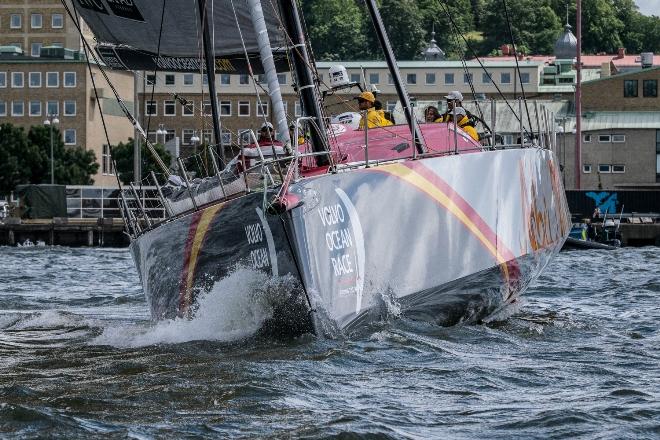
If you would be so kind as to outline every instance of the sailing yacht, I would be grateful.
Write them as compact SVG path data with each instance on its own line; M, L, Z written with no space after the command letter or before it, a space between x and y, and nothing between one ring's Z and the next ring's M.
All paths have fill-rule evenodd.
M207 75L212 106L215 144L209 149L212 165L207 176L190 179L180 159L177 176L163 164L163 178L155 181L166 219L150 219L133 187L123 189L120 204L131 240L130 247L153 318L194 317L197 300L236 268L245 266L278 277L293 277L300 287L283 292L274 305L272 317L265 325L293 333L318 332L328 322L340 329L353 329L377 317L384 298L396 302L405 316L445 324L478 321L516 300L559 251L572 227L553 146L553 132L524 126L517 145L489 145L474 140L452 123L418 123L398 70L375 0L366 0L366 9L372 19L397 90L407 124L358 130L349 124L332 124L324 107L319 78L296 1L224 0L74 0L74 7L93 31L99 43L93 55L109 68L135 70L201 71ZM224 158L215 91L215 73L264 72L282 146L260 145L250 132L234 158ZM277 72L292 66L304 115L293 122L286 119L277 84ZM144 133L137 120L123 107L138 131ZM294 122L294 136L288 134L288 123Z

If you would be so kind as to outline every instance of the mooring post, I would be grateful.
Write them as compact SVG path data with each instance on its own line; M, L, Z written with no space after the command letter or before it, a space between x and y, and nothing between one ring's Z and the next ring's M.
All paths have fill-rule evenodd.
M13 229L10 229L8 232L8 243L10 246L14 246L16 244L15 241L15 237Z
M94 243L93 239L94 237L93 230L90 229L88 232L87 237L87 245L90 247L92 247Z

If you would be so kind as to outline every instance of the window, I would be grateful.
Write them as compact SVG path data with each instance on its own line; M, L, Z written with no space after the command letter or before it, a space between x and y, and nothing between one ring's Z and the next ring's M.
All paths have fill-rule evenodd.
M599 164L599 170L598 168L599 173L611 173L611 165L607 164Z
M186 85L193 85L193 78L194 80L193 74L187 73L183 75L183 84Z
M445 83L446 84L454 84L454 73L445 73L444 77Z
M625 135L617 134L613 134L615 135L612 135L611 139L613 143L625 143Z
M611 142L611 136L609 135L599 135L598 139L599 143L607 143Z
M386 104L386 111L390 112L394 112L397 102L395 101L387 101Z
M588 143L590 143L592 140L592 135L588 134L584 134L586 135L583 135L583 142Z
M643 80L643 97L658 97L658 93L657 80L653 79L651 80Z
M6 116L7 114L7 105L5 101L0 101L0 116Z
M245 85L249 84L249 78L250 78L248 74L241 74L239 77L239 84L241 85Z
M202 104L202 114L208 116L212 115L212 111L211 102L209 101L203 101Z
M11 14L10 19L10 28L13 29L20 29L22 26L22 15L18 14Z
M395 84L394 83L393 76L390 74L388 74L388 83L386 84L391 85Z
M592 166L589 164L583 164L583 165L582 169L583 173L588 174L592 172Z
M219 111L221 116L231 116L231 101L220 101L219 107L220 107Z
M528 73L520 73L521 81L522 84L529 84L530 82L530 74Z
M406 80L407 84L413 85L417 84L417 75L413 73L410 73L406 75Z
M625 165L612 165L612 173L625 173Z
M24 102L22 101L12 101L12 116L23 116L24 114Z
M176 101L170 100L166 101L164 101L164 115L167 116L175 116L176 114Z
M147 85L155 85L157 81L157 79L156 75L152 74L147 74L145 77L146 86Z
M511 82L511 74L507 72L504 72L500 74L500 83L503 84L510 84Z
M7 73L5 72L0 72L0 88L6 88L7 86Z
M256 76L256 82L262 84L266 82L266 78L265 74L260 74Z
M192 102L186 102L182 103L182 115L185 116L193 116L194 114L194 106Z
M63 28L64 21L63 14L56 13L51 15L51 27L55 29Z
M76 114L76 101L74 100L65 100L63 104L64 116L75 116Z
M113 175L114 171L112 167L112 161L110 149L108 145L104 144L102 148L102 174L107 175Z
M428 85L432 85L436 83L436 77L435 73L426 73L425 78L425 83Z
M145 101L145 115L149 116L153 116L157 115L157 101Z
M34 13L32 14L31 15L31 28L35 29L39 29L42 28L43 17L42 14Z
M231 83L231 75L229 74L221 74L220 77L220 84L223 85L230 85Z
M286 84L286 74L278 74L277 76L279 85L283 85Z
M624 80L624 97L638 97L638 80Z
M31 56L34 57L40 57L41 47L42 49L42 44L40 43L32 43L31 46Z
M29 87L32 88L37 88L41 87L41 72L30 72L29 75Z
M238 115L241 116L250 116L250 102L248 101L239 101L238 104Z
M232 134L230 131L226 130L223 129L221 135L221 143L224 145L230 145L232 142Z
M24 73L22 72L12 72L12 88L20 88L24 87Z
M370 84L379 84L379 74L377 73L370 73L369 76L369 80Z
M299 117L303 115L302 114L301 106L300 102L296 101L294 104L294 113L295 117Z
M186 145L190 145L192 143L191 139L194 133L194 130L190 129L183 129L182 132L182 144Z
M492 78L491 74L487 73L482 73L482 83L487 84L492 82Z
M51 115L56 116L54 115L59 115L59 102L57 101L48 101L46 107L47 115Z
M473 82L473 74L469 73L465 73L463 76L464 85L465 84L469 84Z
M202 74L202 84L206 86L207 84L208 86L208 76L206 74Z
M75 87L76 87L76 72L64 72L64 87L68 88Z
M353 83L360 83L361 81L361 75L358 73L351 73L350 76L350 81Z
M269 110L269 103L267 102L261 102L261 105L257 105L257 109L256 116L268 116Z
M47 81L46 82L46 86L50 88L59 87L59 73L57 72L47 72L46 77Z
M288 114L288 103L287 101L283 101L282 103L284 112L287 116Z
M166 74L165 77L165 85L175 85L175 75L173 74Z
M64 141L65 145L75 145L76 143L76 129L65 129L64 132Z
M30 101L29 112L30 116L41 116L41 101Z

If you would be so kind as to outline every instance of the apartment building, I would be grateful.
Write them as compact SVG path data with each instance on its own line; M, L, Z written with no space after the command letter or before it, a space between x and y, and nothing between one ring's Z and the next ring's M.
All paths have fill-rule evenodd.
M98 174L92 177L96 185L107 185L115 183L107 142L90 77L87 63L79 53L60 48L42 50L40 57L0 54L0 123L8 123L28 129L32 126L43 124L49 115L57 115L65 146L80 146L93 151L100 165ZM133 136L132 126L120 110L97 65L91 65L92 70L97 86L111 144L122 142ZM108 71L111 82L120 90L128 105L132 108L134 84L132 74L126 72Z

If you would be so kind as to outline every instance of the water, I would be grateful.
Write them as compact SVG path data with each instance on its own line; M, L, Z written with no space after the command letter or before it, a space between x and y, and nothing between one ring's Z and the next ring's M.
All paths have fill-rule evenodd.
M273 282L243 270L216 286L214 294L206 297L196 320L151 324L128 251L37 247L29 248L0 248L3 270L0 280L0 437L119 438L245 437L438 438L660 438L660 306L660 248L562 253L527 294L514 315L485 325L442 328L391 317L356 334L326 338L302 337L293 341L276 341L248 336L269 314L268 304L253 302L253 292ZM218 291L231 296L230 305L224 307L217 301Z

